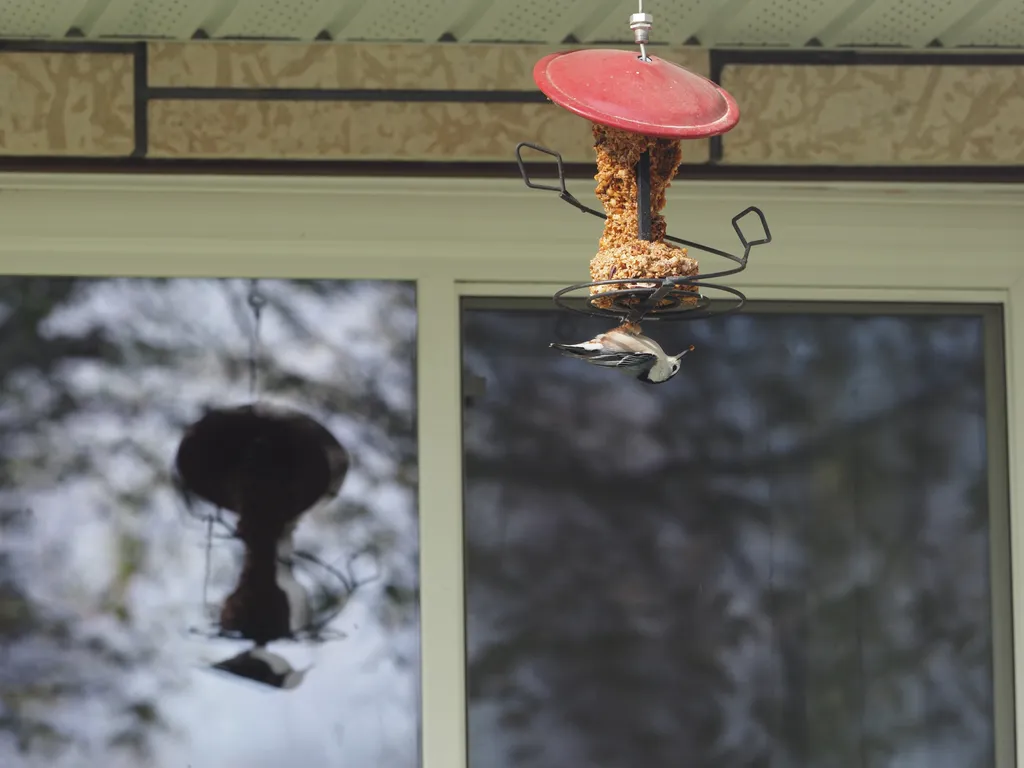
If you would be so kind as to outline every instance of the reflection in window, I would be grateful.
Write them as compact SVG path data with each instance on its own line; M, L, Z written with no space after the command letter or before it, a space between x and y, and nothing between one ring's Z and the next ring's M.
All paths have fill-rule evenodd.
M666 385L653 386L552 353L549 341L582 341L605 329L606 323L553 310L480 301L464 308L468 694L471 768L583 766L664 768L885 766L953 768L994 764L993 638L989 560L991 527L1005 524L1005 509L994 506L990 518L985 342L998 317L981 309L933 315L876 307L842 313L827 306L778 306L708 321L644 326L671 354L694 342L681 374Z
M419 764L419 674L414 347L417 328L413 284L353 281L32 278L0 279L0 766L199 768ZM204 425L188 471L175 473L177 450L188 427L202 420ZM265 523L289 504L287 523L267 537ZM255 394L262 406L255 412L243 409ZM342 447L348 456L347 472L338 462Z

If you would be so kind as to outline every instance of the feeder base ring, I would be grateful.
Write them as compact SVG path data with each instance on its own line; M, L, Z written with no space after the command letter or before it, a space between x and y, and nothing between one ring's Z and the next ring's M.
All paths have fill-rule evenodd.
M577 284L565 287L555 293L553 298L558 307L581 314L630 322L651 321L677 321L702 319L736 313L746 304L746 296L736 288L702 281L695 275L691 277L645 279L641 278L619 279ZM591 293L592 288L612 284L650 284L650 288L633 288ZM704 291L726 293L727 306L714 306L712 297L705 295ZM599 306L610 300L611 306ZM574 295L586 291L586 296Z

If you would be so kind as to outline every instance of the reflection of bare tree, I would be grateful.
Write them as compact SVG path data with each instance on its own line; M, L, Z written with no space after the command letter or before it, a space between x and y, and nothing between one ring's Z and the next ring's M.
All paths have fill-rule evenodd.
M203 406L245 403L249 324L244 281L7 278L0 280L0 633L0 764L20 754L36 766L67 753L75 766L129 764L165 765L158 744L188 737L165 711L166 699L188 689L193 669L175 646L197 616L202 557L168 475L178 439ZM371 551L382 577L367 596L376 628L389 640L380 652L407 678L416 675L417 567L414 507L416 459L413 420L414 294L410 285L343 283L332 281L267 281L264 391L324 417L357 450L356 465L342 501L311 512L298 531L303 549L326 563L345 562L346 552ZM222 593L238 575L230 570L218 574ZM405 744L384 747L405 755Z
M588 337L592 325L555 311L467 311L466 369L487 380L487 392L466 410L466 508L472 760L475 768L592 764L604 766L836 766L871 765L984 766L992 762L991 679L982 325L977 317L778 315L746 315L655 331L666 349L699 346L671 386L650 387L549 354L548 341Z

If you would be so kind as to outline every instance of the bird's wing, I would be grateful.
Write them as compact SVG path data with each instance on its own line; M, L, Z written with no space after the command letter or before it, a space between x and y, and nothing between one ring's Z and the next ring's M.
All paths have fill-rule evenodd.
M581 359L588 360L603 353L608 351L604 346L595 341L582 342L584 343L575 344L551 343L549 346L564 355Z
M600 335L596 340L600 340L604 346L613 348L620 351L656 355L664 355L664 351L656 341L639 333L629 333L617 328Z
M604 367L631 369L647 369L653 366L658 359L655 355L646 353L624 352L607 352L599 354L595 354L584 358L588 363Z
M645 369L653 366L657 359L657 355L632 349L625 349L619 344L610 345L600 341L598 339L574 345L552 343L550 346L565 355L577 358L598 366L631 369Z
M623 353L646 352L654 352L655 350L648 349L640 337L617 331L612 331L600 334L590 340L576 344L565 344L557 343L551 344L552 347L568 353L582 356L611 351Z

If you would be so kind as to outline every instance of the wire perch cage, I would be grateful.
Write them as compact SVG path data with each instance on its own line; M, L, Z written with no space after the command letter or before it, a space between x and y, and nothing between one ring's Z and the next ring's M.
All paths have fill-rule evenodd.
M556 104L593 122L598 153L598 193L605 204L606 213L584 204L568 191L562 157L557 151L529 142L518 143L515 152L520 173L527 188L556 192L561 200L606 222L600 252L591 263L591 281L567 286L554 294L556 305L571 311L628 322L693 320L740 311L747 299L741 290L717 281L745 270L752 248L772 242L772 236L764 213L756 206L747 207L730 220L743 252L737 254L667 234L659 209L664 205L664 192L681 162L681 140L704 138L727 132L739 121L739 111L733 98L720 86L677 65L647 54L652 16L644 12L642 0L638 12L629 18L640 55L623 50L581 50L551 54L539 60L533 71L537 86ZM558 185L532 179L522 155L526 148L554 159ZM609 203L619 203L614 197L625 197L629 207L635 206L635 222L623 227L618 214L609 222ZM690 250L721 258L732 264L717 271L700 273ZM756 235L751 232L755 218L760 230ZM623 259L623 252L643 258ZM600 272L610 272L605 279L597 279ZM602 161L607 168L602 182ZM614 193L608 191L611 176Z
M624 283L624 278L578 283L561 289L554 294L554 301L563 309L599 317L625 318L629 322L648 320L666 321L699 319L739 311L746 303L746 296L739 289L710 281L740 273L746 268L751 250L756 246L771 243L772 237L764 214L757 206L749 206L732 218L731 223L743 249L740 255L666 234L664 240L734 262L735 266L715 272L697 275L661 278L627 278L630 285L645 285L649 286L591 293L591 288ZM528 142L522 142L516 146L516 158L522 178L528 188L557 192L560 199L581 211L604 220L608 215L584 204L568 191L562 157L559 152ZM554 158L557 170L558 186L537 182L531 176L521 154L525 147ZM638 228L643 234L645 218L649 221L651 211L649 198L640 197L638 201ZM763 234L749 240L742 229L742 222L756 217ZM643 189L642 175L649 174L649 164L641 161L637 169L637 188ZM713 307L711 296L704 295L704 291L723 293ZM609 301L609 306L598 306L597 302Z

